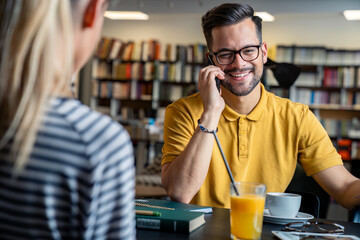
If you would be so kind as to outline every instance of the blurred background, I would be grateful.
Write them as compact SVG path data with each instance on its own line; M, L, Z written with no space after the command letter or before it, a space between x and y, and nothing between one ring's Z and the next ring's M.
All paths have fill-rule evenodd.
M343 14L344 10L360 9L360 0L286 0L251 0L249 1L232 1L246 3L253 7L256 12L268 12L276 18L273 22L264 22L263 29L263 39L271 46L277 44L296 44L325 45L330 47L353 48L360 48L360 21L347 21ZM110 5L109 10L128 11L141 11L149 15L149 20L145 21L120 21L106 20L103 33L109 36L119 37L126 40L140 40L152 38L156 38L173 43L185 43L204 42L201 26L201 16L213 7L226 2L218 0L112 0Z
M140 11L147 20L116 20L106 17L101 39L93 57L79 75L79 83L76 87L79 99L93 108L111 116L115 120L120 122L129 132L135 148L137 182L136 197L151 197L164 198L166 194L161 185L160 168L164 112L167 105L176 100L197 91L197 75L200 69L208 64L204 56L206 48L201 26L201 17L210 9L225 2L217 0L111 0L108 11ZM345 10L360 10L360 0L251 0L241 2L250 4L258 15L264 11L272 16L272 21L263 21L263 41L267 43L272 63L265 66L262 82L268 90L279 96L308 105L322 123L342 158L346 167L355 175L360 177L360 19L348 21L343 14ZM319 196L321 202L320 217L347 221L348 212L328 196L310 177L306 177L299 166L290 187L294 190L313 192Z

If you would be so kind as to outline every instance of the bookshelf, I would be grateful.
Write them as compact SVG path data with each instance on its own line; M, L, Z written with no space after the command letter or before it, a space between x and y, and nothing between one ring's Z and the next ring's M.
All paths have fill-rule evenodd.
M199 70L206 65L205 55L206 45L202 44L191 44L185 45L165 44L153 39L138 42L121 40L115 38L103 37L99 43L92 61L92 90L90 104L92 108L107 114L124 125L127 129L134 143L137 172L140 172L161 149L162 145L163 120L165 107L173 101L197 91L197 82Z
M285 62L292 63L300 67L301 71L300 75L294 84L290 89L283 89L279 87L270 70L266 70L267 89L277 95L290 98L292 101L307 104L319 119L327 131L333 141L334 145L342 156L344 160L360 160L360 126L359 122L360 116L360 50L343 50L333 49L321 46L280 45L276 47L276 62Z

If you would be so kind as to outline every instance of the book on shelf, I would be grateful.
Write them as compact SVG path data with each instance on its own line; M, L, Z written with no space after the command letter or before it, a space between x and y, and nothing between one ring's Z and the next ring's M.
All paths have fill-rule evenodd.
M176 51L176 45L172 44L166 44L166 60L169 61L176 61L177 54Z
M356 76L355 74L356 72L354 67L344 67L342 71L342 77L343 83L342 81L342 86L346 88L351 88L356 87Z
M176 55L177 55L176 57L177 61L180 61L185 63L187 60L187 47L183 45L176 45Z
M152 59L153 58L152 60L164 60L161 49L161 43L155 40L153 42L154 48L153 46L154 52Z
M112 76L112 72L111 65L107 64L106 62L100 61L94 61L93 63L92 72L92 76L96 78L109 78Z
M192 80L192 66L188 64L185 67L184 75L183 80L188 83L190 83Z
M130 94L130 83L128 82L114 82L112 85L112 97L116 99L125 99L129 98Z
M337 142L338 149L337 150L340 155L343 161L344 160L351 160L351 151L352 141L349 139L339 139Z
M186 53L187 63L191 63L194 62L194 46L192 45L188 45L186 48Z
M206 45L198 43L194 45L194 62L197 63L202 63L206 62L205 57L205 53L207 50L207 49Z
M100 97L103 98L110 98L112 95L112 85L111 87L112 83L110 82L101 82L100 85Z
M178 60L175 64L175 72L174 81L177 82L181 82L183 78L183 74L184 75L182 70L183 68L183 62L179 61Z
M316 81L316 74L311 72L301 72L294 84L296 86L301 86L314 87L318 85Z
M96 52L95 53L96 56L102 59L106 59L108 56L113 44L114 40L113 38L105 37L104 37L99 41Z
M125 61L131 61L132 57L132 53L134 48L135 43L130 41L126 45L122 56L122 60Z
M145 62L144 67L144 73L143 78L145 81L149 81L153 79L154 77L154 71L155 71L154 67L154 63L152 62Z
M294 48L293 46L279 46L281 45L277 46L276 55L276 61L281 62L286 62L291 63L293 62Z
M131 79L132 69L131 70L132 66L131 63L121 63L115 62L114 65L113 78L119 80L127 80Z
M360 63L360 51L356 50L340 50L328 49L327 52L326 65L359 65Z
M276 61L281 62L286 62L298 64L313 65L343 66L354 65L360 65L360 50L353 50L331 49L320 46L306 46L288 45L290 46L279 45L276 49Z
M211 208L195 205L190 204L186 204L178 202L155 199L136 199L135 202L135 210L146 211L151 211L160 214L157 214L161 216L136 215L136 227L138 228L151 229L156 230L173 232L190 233L197 229L205 224L204 214L212 211Z
M142 55L142 43L140 42L134 42L132 50L130 54L131 55L130 60L133 61L138 61L142 60L141 57L142 59L141 53Z
M324 47L297 47L299 48L295 48L295 54L294 63L297 64L324 64L326 59L326 48Z
M119 39L114 39L111 47L109 50L107 57L109 59L114 59L118 58L121 47L126 43L124 43Z

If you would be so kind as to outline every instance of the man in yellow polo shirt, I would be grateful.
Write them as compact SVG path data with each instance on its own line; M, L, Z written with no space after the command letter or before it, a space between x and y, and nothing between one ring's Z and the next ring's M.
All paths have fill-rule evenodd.
M343 206L350 208L360 204L360 180L351 175L343 166L341 160L323 127L306 105L291 102L290 100L277 97L266 91L260 81L263 71L263 65L267 60L267 45L262 40L261 19L255 16L252 8L245 4L224 4L211 10L202 17L202 24L209 51L209 58L215 65L205 67L200 71L198 83L199 93L181 99L167 107L164 126L164 142L162 164L162 182L168 194L173 200L207 206L224 207L229 208L230 179L213 134L206 131L217 130L217 134L230 167L236 181L261 182L266 184L269 192L280 192L286 189L294 173L297 161L301 163L307 174L313 176L318 183ZM219 93L214 78L220 78L221 88Z

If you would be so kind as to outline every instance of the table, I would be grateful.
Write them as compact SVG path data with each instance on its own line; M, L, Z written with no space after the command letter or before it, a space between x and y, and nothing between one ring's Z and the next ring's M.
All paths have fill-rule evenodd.
M213 208L213 213L205 215L206 224L190 234L177 233L165 232L150 230L137 229L137 240L148 239L190 239L194 240L198 239L215 240L230 239L230 213L229 209ZM345 234L352 235L360 236L360 224L348 222L336 221L332 221L340 224L345 227ZM276 239L270 231L276 230L280 230L283 226L264 222L263 227L262 235L261 239ZM316 219L320 221L325 221L329 222L330 220Z

